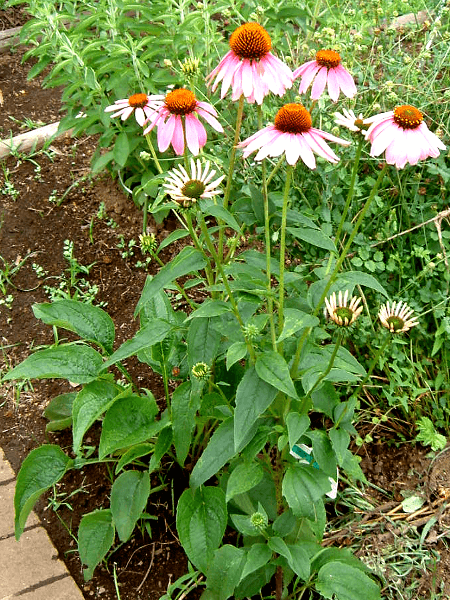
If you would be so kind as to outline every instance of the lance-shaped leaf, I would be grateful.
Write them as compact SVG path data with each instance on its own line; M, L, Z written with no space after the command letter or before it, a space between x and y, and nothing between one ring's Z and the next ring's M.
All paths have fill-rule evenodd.
M318 247L323 248L332 252L336 252L336 248L334 242L321 230L304 227L287 227L287 231L296 238Z
M101 355L91 347L85 345L73 344L67 344L38 351L27 358L4 376L2 380L19 379L24 378L28 379L51 378L63 378L75 383L87 383L97 378L98 374L103 370L103 363Z
M359 285L371 288L379 292L387 298L389 298L389 294L385 289L378 281L375 277L367 273L358 271L348 271L340 274L337 280L341 289L345 289L347 285L347 287Z
M203 269L206 265L206 260L202 253L191 246L185 246L177 256L163 267L152 279L148 278L146 282L140 299L136 308L135 314L137 314L149 299L159 291L173 282L178 278L193 272Z
M22 464L21 468L17 477L14 500L15 512L15 537L18 540L23 532L24 527L29 514L40 495L61 479L66 471L73 466L73 461L63 452L59 446L53 445L44 445L31 451Z
M45 409L43 415L50 421L46 426L46 432L61 430L71 426L72 424L72 411L74 399L77 395L77 392L71 392L62 394L52 399Z
M130 356L135 354L144 349L152 346L157 343L162 341L169 333L173 328L172 324L164 320L159 319L155 319L150 322L133 337L122 344L111 356L105 363L104 366L106 368Z
M292 380L290 375L289 368L285 360L278 352L272 351L267 351L257 357L255 366L257 375L265 381L278 390L283 392L289 396L297 399L297 394Z
M81 563L88 566L83 572L85 581L91 579L95 568L105 556L112 545L114 541L115 533L111 511L107 509L105 510L100 510L84 515L80 523L78 531L78 550Z
M278 343L293 335L298 331L307 327L313 327L319 324L319 319L300 310L291 308L286 308L284 312L284 320L283 329L276 343Z
M148 472L132 471L125 471L114 482L111 489L111 510L115 527L122 542L126 542L130 537L138 520L145 509L150 491L150 478Z
M100 308L87 303L69 299L63 299L52 303L35 304L32 308L35 316L47 324L63 328L73 332L77 334L84 339L98 344L111 354L115 335L115 331L114 324L110 316Z
M187 317L186 322L194 318L205 317L209 317L218 316L223 314L232 310L231 304L220 300L207 300L201 304L199 308L194 311Z

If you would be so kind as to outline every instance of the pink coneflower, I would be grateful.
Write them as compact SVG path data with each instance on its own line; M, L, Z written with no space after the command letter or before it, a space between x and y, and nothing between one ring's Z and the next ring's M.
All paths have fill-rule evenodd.
M349 72L341 65L341 58L339 54L332 50L319 50L316 54L315 60L306 62L295 70L293 74L295 80L301 75L301 81L299 92L300 94L305 93L313 81L311 93L311 98L316 101L321 95L327 85L329 95L333 102L337 101L341 91L347 97L352 98L357 92L355 84L353 79Z
M143 126L145 121L151 116L154 110L154 103L151 102L150 97L143 93L137 93L128 98L115 101L114 105L111 105L105 108L105 112L116 112L110 116L112 118L120 116L122 120L125 120L134 112L137 123L141 126Z
M386 163L395 165L398 169L402 169L407 163L414 165L419 161L431 156L435 158L439 156L439 150L445 150L445 146L438 137L429 130L420 111L411 105L402 105L389 112L385 112L365 120L365 123L371 124L364 137L372 142L370 155L376 157L385 151Z
M148 133L157 125L157 139L160 152L165 152L171 143L176 155L182 155L184 151L183 118L184 120L187 146L193 155L197 155L207 140L206 130L196 115L202 116L217 132L223 132L223 129L216 117L217 113L213 106L209 103L198 101L192 91L181 88L169 92L165 97L161 95L150 96L150 99L156 103L157 107L147 121L149 125L144 131L144 135Z
M262 103L264 98L270 91L281 96L292 86L293 75L291 70L280 60L270 53L271 47L271 38L265 29L257 23L251 22L238 27L232 34L229 41L231 49L222 59L219 64L207 77L208 84L215 78L212 88L213 92L222 80L221 93L221 99L225 96L231 85L232 91L232 101L238 100L243 94L249 103Z
M312 122L310 114L303 105L294 103L284 105L277 113L273 125L267 126L242 142L237 146L245 149L243 155L246 159L252 152L259 150L254 160L261 160L269 156L274 157L278 156L285 152L288 164L293 165L301 158L309 168L314 169L316 165L314 153L333 163L337 163L339 159L324 140L326 139L347 146L350 142L339 138L318 129L312 127Z

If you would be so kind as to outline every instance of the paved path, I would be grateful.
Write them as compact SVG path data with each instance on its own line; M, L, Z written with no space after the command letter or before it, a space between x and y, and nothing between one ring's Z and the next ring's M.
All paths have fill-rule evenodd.
M57 552L35 514L31 513L19 542L15 541L14 530L14 508L13 503L15 483L15 476L0 447L0 600L84 600L81 592L67 570L63 562L57 558Z

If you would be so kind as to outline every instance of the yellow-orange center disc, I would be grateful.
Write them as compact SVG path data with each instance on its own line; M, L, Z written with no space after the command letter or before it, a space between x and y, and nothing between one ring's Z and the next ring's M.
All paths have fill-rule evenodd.
M283 106L276 115L274 123L275 126L280 132L298 134L307 132L312 126L312 122L310 114L304 106L300 104L292 103Z
M407 105L401 105L403 106L396 107L394 111L394 120L398 125L404 129L414 129L418 127L423 120L423 116L421 112L413 106Z
M168 93L165 98L165 106L172 114L185 115L193 112L197 105L197 99L192 91L180 88Z
M134 108L143 108L147 103L148 99L146 94L141 93L137 93L137 94L132 95L128 100L130 106Z
M251 22L238 27L232 34L229 41L230 47L236 55L243 59L261 59L271 50L271 38L265 29L257 23Z
M319 65L324 66L328 68L332 68L336 67L340 64L341 60L340 54L332 50L319 50L316 54L316 61Z

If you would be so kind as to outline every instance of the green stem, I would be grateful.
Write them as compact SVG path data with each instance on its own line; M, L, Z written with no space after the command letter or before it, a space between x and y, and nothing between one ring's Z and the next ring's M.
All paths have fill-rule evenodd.
M145 135L146 140L150 150L150 152L155 163L155 165L159 173L162 174L163 170L160 164L157 156L152 143L150 133L149 133Z
M358 388L353 392L352 396L357 397L357 396L363 387L370 378L375 368L378 363L380 357L384 352L388 344L391 340L391 336L387 333L384 343L381 345L373 359L365 377L359 384Z
M325 378L330 372L332 368L339 349L341 345L344 335L340 330L338 338L336 342L328 365L326 369L318 379L310 391L309 390L308 396L310 396L313 392Z
M269 176L266 183L267 187L268 187L271 181L280 168L284 162L284 156L282 156L278 161Z
M144 236L147 235L148 212L148 204L149 202L147 194L145 194L145 197L143 209L143 217L142 232Z
M317 316L320 310L325 298L334 282L339 271L343 263L366 214L381 184L388 165L385 163L379 174L376 182L361 212L349 237L345 246L342 251L340 256L336 263L335 267L325 287L313 313L313 316ZM304 343L312 328L311 327L306 329L299 343L291 369L291 376L295 377L297 372L300 357Z
M207 261L207 264L205 268L205 272L207 280L209 286L212 286L214 282L213 271L209 258L205 253L201 243L193 226L191 214L187 211L185 216L186 222L190 236L193 242L195 247L204 255Z
M174 280L173 284L181 295L183 296L189 306L190 306L194 311L197 307L193 301L188 297L184 289L175 281ZM158 256L155 252L152 252L152 258L162 267L166 266L165 265L165 264Z
M188 153L187 155L188 149L187 145L186 128L185 117L183 116L181 117L183 134L184 145L183 154L184 166L188 174L190 172L189 168Z
M281 225L280 252L280 262L279 266L280 270L279 281L279 323L278 327L280 336L282 331L284 322L284 277L285 263L286 241L286 235L287 213L288 201L293 171L293 166L287 164L286 177L283 196L282 216Z

